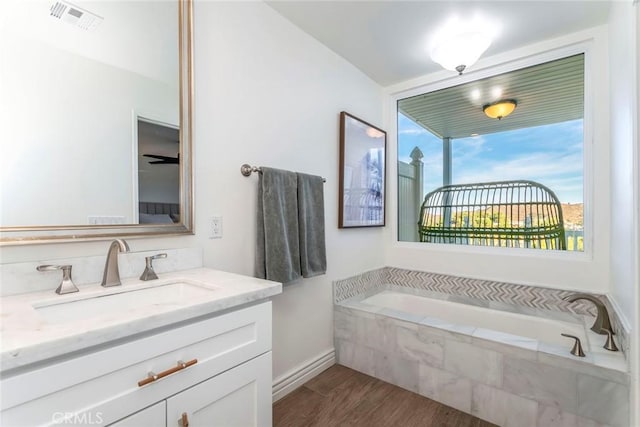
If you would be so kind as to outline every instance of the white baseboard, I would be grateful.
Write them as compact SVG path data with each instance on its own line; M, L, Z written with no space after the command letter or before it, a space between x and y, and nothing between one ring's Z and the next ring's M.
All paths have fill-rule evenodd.
M273 403L277 401L336 363L335 358L335 349L332 349L327 352L307 361L276 379L274 380L272 388L272 397Z

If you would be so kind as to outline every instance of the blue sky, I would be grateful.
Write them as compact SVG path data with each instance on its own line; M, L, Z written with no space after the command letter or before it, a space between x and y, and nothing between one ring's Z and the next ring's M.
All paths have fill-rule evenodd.
M566 122L453 140L452 144L453 156L453 183L466 183L524 179L540 182L554 191L562 203L583 203L583 119ZM442 185L442 141L426 130L403 115L398 113L398 160L410 163L409 153L417 146L423 153L425 182L424 187L425 193Z

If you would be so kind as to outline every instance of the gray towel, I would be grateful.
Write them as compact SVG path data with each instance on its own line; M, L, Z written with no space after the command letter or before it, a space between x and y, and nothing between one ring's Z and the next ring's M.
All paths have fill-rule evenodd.
M323 191L324 187L322 177L300 173L297 173L297 189L300 257L301 272L303 277L307 278L326 273L326 257Z
M297 195L297 178L296 173L272 168L262 167L262 173L259 178L258 195L256 265L256 277L263 278L283 283L291 282L301 277L299 239Z

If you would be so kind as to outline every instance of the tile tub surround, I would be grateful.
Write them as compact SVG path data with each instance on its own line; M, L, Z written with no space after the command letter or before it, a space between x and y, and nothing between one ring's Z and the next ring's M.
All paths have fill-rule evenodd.
M334 282L334 303L338 303L354 296L374 292L381 289L386 289L391 285L417 290L424 290L446 295L452 300L458 297L469 298L480 304L485 301L488 305L504 304L523 307L533 309L541 309L557 312L566 312L595 317L596 313L595 305L587 301L566 302L561 299L572 293L571 291L476 279L428 272L409 270L392 267L384 267ZM629 331L624 327L607 297L603 295L598 295L607 307L618 346L625 355L629 354Z
M386 381L502 426L612 426L629 427L629 376L624 369L613 369L608 361L596 360L596 353L588 354L585 360L568 355L568 348L559 348L541 343L537 347L526 341L510 340L508 336L468 326L448 324L429 318L360 303L366 295L346 300L334 306L334 321L335 343L338 363Z

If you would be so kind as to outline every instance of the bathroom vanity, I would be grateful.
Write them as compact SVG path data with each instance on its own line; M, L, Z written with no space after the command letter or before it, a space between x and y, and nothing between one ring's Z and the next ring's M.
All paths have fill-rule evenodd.
M271 303L267 298L281 292L281 284L204 268L178 272L164 274L152 283L126 278L118 289L89 285L76 294L58 296L50 292L36 292L2 298L2 362L0 424L10 426L55 425L150 426L271 425Z

